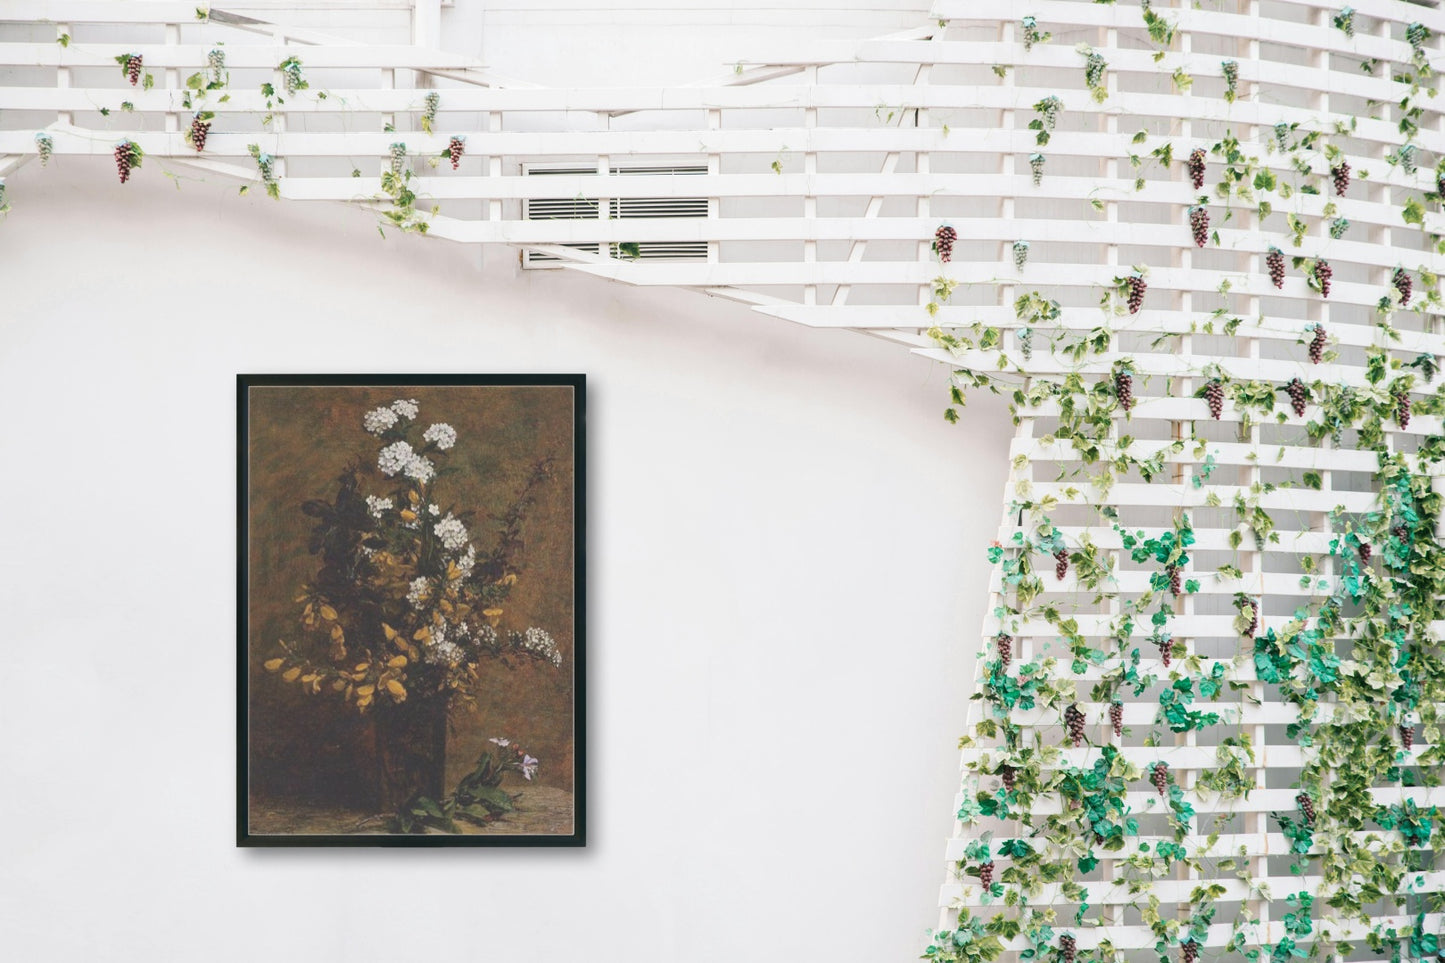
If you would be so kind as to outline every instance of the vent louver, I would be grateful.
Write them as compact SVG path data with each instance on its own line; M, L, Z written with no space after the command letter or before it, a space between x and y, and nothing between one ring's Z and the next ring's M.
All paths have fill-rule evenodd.
M607 218L611 220L677 218L704 218L708 216L708 199L704 197L631 197L609 199ZM623 241L610 244L610 256L647 260L707 260L707 243L703 241L659 241L630 243ZM523 206L526 220L565 220L598 219L599 203L597 198L530 198ZM610 173L618 175L666 175L689 176L706 174L707 168L701 165L685 166L633 166L613 168ZM588 175L597 173L595 167L527 169L527 176ZM556 263L560 260L552 255L528 251L525 263L530 267ZM599 253L599 244L573 243L562 246L590 253Z

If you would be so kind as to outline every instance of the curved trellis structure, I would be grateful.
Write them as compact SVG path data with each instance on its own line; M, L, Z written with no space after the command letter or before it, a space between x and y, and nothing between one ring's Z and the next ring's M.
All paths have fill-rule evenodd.
M992 242L991 257L950 273L977 304L978 324L932 331L967 386L1014 374L1018 430L975 705L963 751L964 782L942 926L927 951L934 958L1178 959L1306 957L1391 960L1435 957L1444 880L1433 855L1441 822L1437 709L1445 690L1438 639L1443 557L1436 539L1442 445L1437 389L1442 135L1433 64L1444 19L1433 8L1386 1L1343 10L1315 2L1241 3L1191 9L1074 3L1034 3L1011 23L977 17L963 4L940 4L952 27L977 33L970 57L1003 67L984 101L997 109L996 130L977 139L998 145L994 216L955 224L959 237ZM1001 262L1016 237L1019 265Z
M1392 961L1436 956L1442 919L1434 850L1443 819L1437 708L1445 699L1445 663L1438 652L1445 563L1437 537L1443 405L1438 394L1445 140L1435 86L1445 14L1402 0L1241 0L1193 5L1040 1L1014 7L939 0L930 23L893 38L765 53L716 83L669 89L555 90L508 83L470 60L412 44L361 45L189 4L16 0L0 8L0 175L31 161L104 154L130 177L181 166L288 199L344 201L373 211L387 227L522 249L529 264L724 295L796 323L864 330L951 365L957 394L982 385L1012 392L1018 424L964 768L941 927L926 950L935 959L1307 957ZM7 200L23 205L25 179L13 178Z

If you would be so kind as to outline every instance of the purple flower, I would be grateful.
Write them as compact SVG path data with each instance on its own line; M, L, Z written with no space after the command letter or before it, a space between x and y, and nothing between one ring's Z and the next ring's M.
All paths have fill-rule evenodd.
M538 767L539 761L535 758L529 755L525 755L521 765L522 773L526 779L531 780L536 772Z

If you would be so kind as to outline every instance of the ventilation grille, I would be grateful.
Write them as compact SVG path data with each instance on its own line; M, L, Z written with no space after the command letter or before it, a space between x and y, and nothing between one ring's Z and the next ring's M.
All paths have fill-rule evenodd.
M634 197L608 199L608 218L612 220L672 218L704 218L708 216L708 199L704 197ZM608 245L611 257L644 260L707 260L707 243L696 241L617 243ZM565 220L598 219L600 202L594 198L531 198L524 202L524 217L528 220ZM611 172L618 175L701 175L707 172L706 166L636 166L615 168ZM596 174L596 168L528 169L527 176L584 175ZM562 259L529 250L525 262L528 266L554 264ZM593 243L563 245L568 248L595 254L599 253L600 245Z

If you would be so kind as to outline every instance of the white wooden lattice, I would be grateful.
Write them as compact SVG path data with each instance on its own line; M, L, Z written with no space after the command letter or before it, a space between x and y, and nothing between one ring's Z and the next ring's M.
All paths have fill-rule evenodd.
M1283 384L1296 375L1365 387L1364 350L1379 341L1377 306L1398 266L1419 276L1439 265L1430 236L1445 229L1439 204L1425 200L1418 225L1401 219L1406 200L1436 191L1435 165L1445 154L1439 103L1420 95L1406 118L1396 74L1412 62L1405 24L1429 27L1425 56L1435 62L1445 14L1401 0L1355 0L1353 37L1333 25L1339 6L1314 0L1152 4L1175 30L1169 45L1150 39L1139 4L1051 0L1009 6L938 0L932 21L905 35L760 52L745 69L713 83L674 88L550 89L506 81L470 59L411 44L359 44L212 10L198 22L194 3L13 0L0 8L0 175L35 159L37 131L49 135L54 156L109 155L122 136L139 143L150 162L256 184L250 144L274 156L282 199L339 201L384 211L380 175L392 143L405 142L431 236L464 243L505 244L559 259L567 268L628 283L681 286L736 299L787 321L866 331L958 368L996 371L1002 349L1017 382L1075 374L1096 381L1130 359L1140 401L1117 433L1154 447L1185 436L1204 440L1168 457L1162 479L1121 478L1106 495L1126 529L1163 530L1186 508L1197 533L1193 571L1201 590L1183 598L1174 635L1207 671L1218 659L1241 688L1223 696L1221 733L1187 732L1168 748L1143 745L1158 708L1148 697L1124 707L1125 739L1113 740L1104 704L1081 701L1094 744L1117 743L1138 766L1165 760L1200 812L1231 814L1218 839L1188 838L1192 852L1246 855L1251 875L1281 896L1313 884L1291 876L1270 812L1291 810L1305 751L1283 732L1295 713L1255 678L1232 625L1237 592L1259 601L1265 626L1278 625L1318 590L1300 586L1299 556L1328 552L1331 511L1370 511L1375 453L1305 443L1301 426L1319 411L1248 426L1230 404L1216 423L1195 395L1212 363L1225 375ZM1208 205L1218 244L1193 244L1186 212L1197 198L1179 163L1192 147L1210 148L1227 135L1284 183L1305 178L1272 143L1278 123L1328 134L1357 174L1347 198L1295 192L1262 221L1253 204ZM1086 537L1120 564L1116 590L1127 598L1148 588L1148 572L1122 561L1119 537L1088 508L1100 495L1056 476L1078 466L1074 451L1051 439L1059 410L1048 402L1021 411L1006 505L1023 496L1060 498L1051 520L1071 547ZM1115 862L1103 861L1086 884L1108 927L1078 929L1081 952L1107 938L1121 950L1155 945ZM1218 738L1229 730L1251 736L1256 791L1223 805L1192 793L1195 778L1218 763ZM1204 955L1219 954L1240 911L1258 919L1256 943L1273 945L1284 934L1281 908L1229 873ZM185 82L223 42L231 84L203 105L217 114L203 155L186 145ZM1239 581L1216 581L1214 567L1234 558L1235 495L1275 514L1280 541L1238 551ZM943 926L982 901L975 879L959 874L981 825L960 823L949 847ZM1392 315L1398 354L1445 355L1436 306ZM1295 268L1279 290L1269 283L1263 257L1277 243L1290 256L1329 258L1334 290L1323 300ZM704 218L608 218L613 198L707 198ZM1119 613L1118 599L1090 606L1071 576L1049 588L1060 604L1077 605L1080 636L1101 639ZM1149 266L1146 306L1139 314L1105 317L1099 295L1136 263ZM706 260L631 259L568 248L566 244L705 243ZM1061 318L1036 330L1032 358L1022 358L1015 299L1034 290L1062 305ZM528 220L525 201L574 196L598 200L596 219ZM1001 346L948 351L925 333L980 323L1004 331ZM311 88L279 104L259 89L289 55L302 59ZM1058 650L1057 626L1034 620L1014 628L1016 664ZM1044 342L1109 327L1111 347L1078 361L1056 357ZM1144 784L1126 797L1146 839L1161 836L1158 797ZM1165 911L1186 916L1197 872L1153 884ZM1105 56L1107 99L1098 104L1085 87L1080 42ZM1401 452L1442 431L1439 417L1421 415L1388 437ZM1310 367L1302 344L1309 324L1324 324L1338 359ZM1015 714L1031 737L1060 741L1058 708ZM140 52L155 89L131 88L116 68L115 56ZM1062 103L1048 145L1037 145L1034 104L1052 95ZM959 231L951 265L940 266L929 250L934 231L946 219ZM428 166L456 133L467 137L461 169ZM1027 14L1053 39L1026 49L1020 19ZM1316 472L1319 489L1252 490ZM934 315L926 311L939 275L958 283ZM1413 173L1385 159L1408 140L1418 150ZM687 176L618 173L640 166L706 168ZM440 95L432 133L419 129L426 92ZM1280 242L1290 213L1308 228L1298 247ZM526 177L532 165L577 167L597 173ZM1047 888L1038 900L1071 915L1074 898ZM1090 765L1098 748L1066 749L1062 764ZM1237 62L1237 97L1225 98L1224 61ZM998 537L1008 546L1021 517L1006 509ZM8 202L23 205L27 173L9 184ZM1445 804L1445 792L1409 791L1422 805ZM965 771L995 749L965 749ZM1175 153L1167 168L1149 160L1166 143ZM1037 185L1028 158L1037 151L1047 158ZM1014 242L1029 243L1027 264L1015 267ZM1328 236L1330 218L1349 220L1341 238ZM1207 485L1194 486L1207 457L1215 468ZM1102 671L1077 675L1081 697ZM1386 803L1405 791L1382 786L1376 797ZM1429 871L1421 890L1442 889Z

